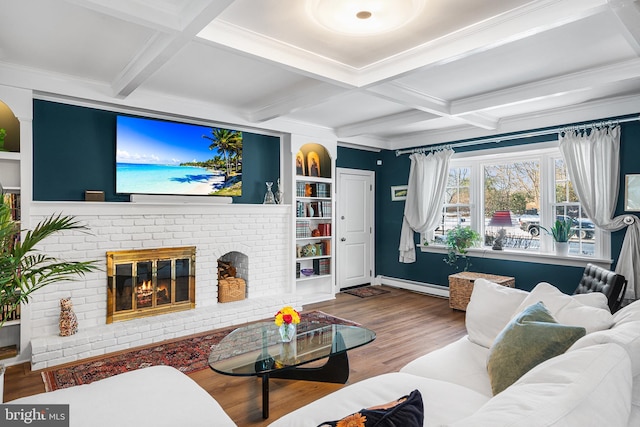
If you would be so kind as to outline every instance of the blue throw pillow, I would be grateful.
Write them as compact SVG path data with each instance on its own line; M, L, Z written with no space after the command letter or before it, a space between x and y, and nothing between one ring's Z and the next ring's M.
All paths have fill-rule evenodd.
M424 422L424 410L422 397L419 390L414 390L410 394L390 403L363 409L355 413L336 421L330 421L322 423L317 427L422 427Z

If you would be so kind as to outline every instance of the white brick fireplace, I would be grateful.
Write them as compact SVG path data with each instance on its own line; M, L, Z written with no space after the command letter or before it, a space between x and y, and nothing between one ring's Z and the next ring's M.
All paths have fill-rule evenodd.
M77 281L50 285L37 292L23 314L22 335L30 339L32 369L39 369L218 328L270 317L285 304L300 308L300 298L293 294L291 267L291 207L286 205L271 205L197 204L36 202L30 208L30 224L34 224L53 213L72 215L89 227L90 233L66 233L50 238L40 247L45 253L69 260L98 260L102 271L92 273ZM107 289L106 252L132 249L196 246L196 309L106 324ZM222 255L234 251L246 254L249 263L247 300L224 303L217 303L217 261ZM79 332L69 337L59 337L59 299L71 297L79 323Z

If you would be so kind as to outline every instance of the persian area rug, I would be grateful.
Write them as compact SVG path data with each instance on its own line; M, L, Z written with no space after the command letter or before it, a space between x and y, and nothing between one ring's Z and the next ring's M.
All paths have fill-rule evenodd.
M212 346L218 344L223 337L241 325L212 331L180 339L103 357L98 360L52 369L41 373L47 392L88 383L133 370L155 365L166 365L174 367L187 374L193 372L209 368L208 359ZM311 311L307 313L301 311L301 316L304 321L353 325L358 326L358 323L330 315L320 311Z
M343 291L344 293L356 296L361 298L365 298L383 294L391 292L388 290L382 289L378 286L367 286L363 287L355 288Z

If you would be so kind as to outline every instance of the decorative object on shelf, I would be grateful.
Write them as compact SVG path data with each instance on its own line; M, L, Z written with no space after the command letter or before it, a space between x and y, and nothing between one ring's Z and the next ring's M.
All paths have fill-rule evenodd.
M305 170L305 158L302 152L303 151L298 151L296 155L296 174L300 176L302 176L306 175Z
M314 269L312 268L304 268L299 271L305 276L312 276L314 273Z
M272 190L272 188L273 182L266 182L267 190L265 194L263 204L276 204L276 202L274 194Z
M318 154L314 151L310 151L307 156L307 161L308 175L314 177L321 177L320 166L320 160Z
M315 245L310 243L302 247L302 256L305 257L312 257L317 255L317 249Z
M280 178L278 178L277 181L277 190L275 195L275 199L277 204L283 204L284 200L284 192L282 191Z
M10 208L5 202L5 198L0 196L0 306L9 306L0 322L1 328L21 304L27 304L32 293L47 285L61 281L71 280L78 276L97 270L96 261L70 262L52 257L34 249L41 241L61 231L68 230L86 231L87 227L82 225L72 216L53 215L41 221L31 230L21 232L19 225L12 217ZM0 195L5 194L0 184Z
M556 220L554 225L548 230L541 226L540 228L549 234L553 236L556 254L561 256L565 256L568 254L569 246L569 240L573 232L572 230L573 222L570 217L563 220Z
M300 321L300 313L290 306L286 306L279 311L276 315L274 321L278 329L280 336L282 342L289 342L296 337L296 326Z
M511 216L511 212L507 210L499 210L495 211L488 225L488 226L493 227L500 227L495 238L492 249L495 250L503 250L503 242L506 235L505 227L512 227L513 225Z
M64 298L60 300L60 306L61 310L60 314L59 323L60 336L70 336L74 334L78 331L78 322L77 317L73 310L73 306L72 302L70 298Z
M464 227L459 225L454 228L449 230L446 235L445 244L448 250L447 257L443 259L448 265L458 267L457 263L459 258L463 258L465 261L464 271L467 271L471 264L467 256L466 256L468 248L481 241L481 237L479 233L469 227Z
M6 131L4 128L0 128L0 151L6 151L6 149L4 147L6 135Z

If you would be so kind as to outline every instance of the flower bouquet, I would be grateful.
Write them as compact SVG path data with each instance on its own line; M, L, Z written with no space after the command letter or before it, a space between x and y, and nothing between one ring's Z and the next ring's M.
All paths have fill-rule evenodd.
M287 306L283 308L276 314L274 322L278 326L280 335L282 342L290 342L296 335L296 324L300 323L300 313L290 306Z

